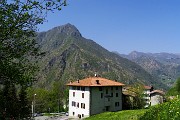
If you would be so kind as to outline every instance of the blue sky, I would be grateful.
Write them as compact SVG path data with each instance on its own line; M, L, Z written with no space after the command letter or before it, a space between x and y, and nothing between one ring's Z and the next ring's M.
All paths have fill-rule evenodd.
M81 33L83 37L93 40L102 46L110 51L116 51L120 53L127 54L132 51L147 52L157 53L162 52L176 53L180 53L180 0L67 0L69 6L63 7L62 11L56 11L47 15L48 22L46 22L42 25L38 26L40 31L46 31L54 27L70 23L74 25L78 28Z

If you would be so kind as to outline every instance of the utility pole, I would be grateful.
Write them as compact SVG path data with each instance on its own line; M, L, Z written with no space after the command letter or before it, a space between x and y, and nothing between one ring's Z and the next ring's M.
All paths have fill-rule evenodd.
M34 118L34 114L33 116L34 112L34 109L33 104L34 104L32 100L32 106L31 104L32 112L32 118Z
M35 108L35 98L36 94L33 95L32 108L32 118L34 118Z
M60 114L60 97L58 100L58 111Z

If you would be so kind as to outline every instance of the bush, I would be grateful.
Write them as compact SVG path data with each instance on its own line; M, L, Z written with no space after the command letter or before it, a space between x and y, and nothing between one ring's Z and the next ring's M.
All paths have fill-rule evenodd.
M155 106L150 107L150 108L144 115L140 117L140 120L179 120L180 118L180 99L177 99L173 100L169 102Z

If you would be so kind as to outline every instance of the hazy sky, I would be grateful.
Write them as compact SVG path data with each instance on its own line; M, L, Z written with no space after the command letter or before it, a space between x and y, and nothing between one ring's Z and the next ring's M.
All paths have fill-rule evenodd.
M70 23L76 26L84 37L93 40L102 46L110 51L115 51L126 54L131 52L135 50L141 52L151 52L155 53L159 52L180 53L180 0L67 0L69 6L63 7L62 11L47 15L47 20L49 21L45 23L39 27L40 31L45 31L57 26L63 25L67 23Z

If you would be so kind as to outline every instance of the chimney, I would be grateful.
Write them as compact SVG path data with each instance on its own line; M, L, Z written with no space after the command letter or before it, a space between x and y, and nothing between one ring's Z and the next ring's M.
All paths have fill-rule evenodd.
M94 76L97 77L97 76L96 72Z
M77 82L79 83L79 79Z
M100 84L98 79L97 81L96 79L96 83L99 84Z

